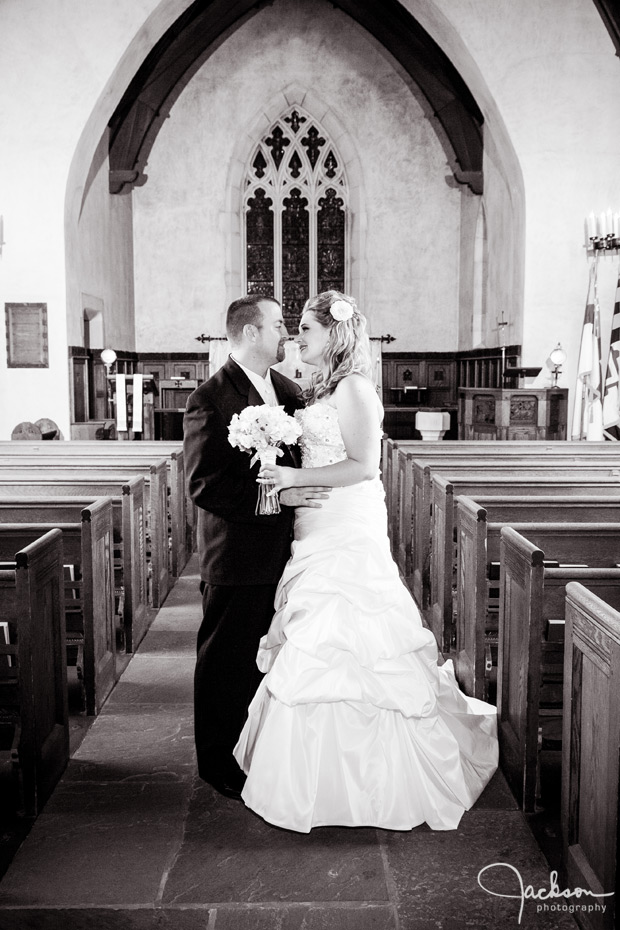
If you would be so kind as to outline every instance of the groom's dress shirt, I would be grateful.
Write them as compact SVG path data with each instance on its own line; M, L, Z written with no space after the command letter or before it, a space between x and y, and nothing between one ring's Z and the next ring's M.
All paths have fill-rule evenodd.
M231 357L243 371L259 393L265 404L273 406L278 406L278 400L275 393L271 379L271 372L269 368L264 378L259 375L245 366L240 362L231 353Z

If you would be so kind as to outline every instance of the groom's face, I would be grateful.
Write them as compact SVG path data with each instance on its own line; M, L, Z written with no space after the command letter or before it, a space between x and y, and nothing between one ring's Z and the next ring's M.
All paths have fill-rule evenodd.
M258 305L264 317L258 331L258 337L257 346L260 350L265 363L270 366L282 360L285 354L284 345L288 338L287 331L279 304L272 301L259 301Z

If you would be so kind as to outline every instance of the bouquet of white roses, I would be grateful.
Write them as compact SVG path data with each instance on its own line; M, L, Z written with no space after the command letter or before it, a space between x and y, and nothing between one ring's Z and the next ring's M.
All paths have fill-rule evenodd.
M296 442L302 431L300 426L294 418L286 414L283 407L264 405L247 407L239 414L234 414L229 425L228 442L233 446L249 453L255 451L251 465L260 459L261 464L275 464L277 457L283 455L280 444L290 445ZM271 493L273 486L260 484L256 514L273 514L281 511L277 495Z

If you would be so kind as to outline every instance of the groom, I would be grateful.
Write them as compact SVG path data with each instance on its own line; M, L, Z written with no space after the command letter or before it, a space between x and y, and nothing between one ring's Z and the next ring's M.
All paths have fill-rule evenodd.
M290 554L294 506L320 507L319 499L327 497L326 488L294 488L281 492L282 513L272 516L255 516L258 491L257 467L250 469L251 455L228 444L228 427L233 415L250 405L282 405L290 416L303 405L298 386L269 367L282 360L288 336L278 301L256 295L236 299L227 310L226 333L233 350L224 366L189 396L184 419L184 451L189 494L198 507L198 548L204 617L198 634L194 695L195 711L195 735L199 776L227 796L239 799L245 778L232 754L261 676L255 664L259 641L271 622L277 584ZM278 463L299 467L297 449L285 449Z

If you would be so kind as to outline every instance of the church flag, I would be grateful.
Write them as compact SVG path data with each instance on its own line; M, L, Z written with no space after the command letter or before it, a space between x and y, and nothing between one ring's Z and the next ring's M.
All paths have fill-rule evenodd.
M620 372L620 272L619 272L613 313L609 351L607 365L607 372L603 392L603 425L606 436L613 440L620 440L620 388L619 384Z
M600 328L600 312L597 293L597 264L595 259L591 265L589 282L582 334L578 367L572 429L572 439L596 441L603 441L602 382Z

